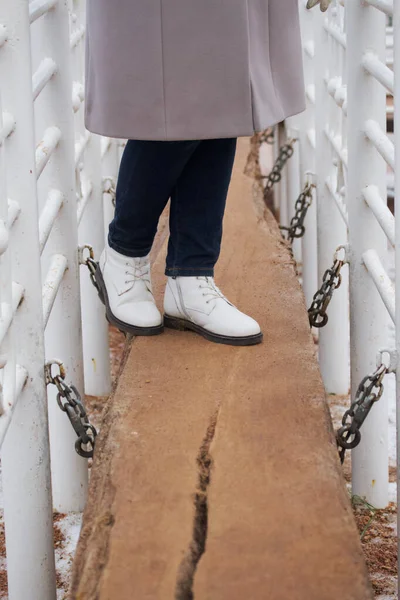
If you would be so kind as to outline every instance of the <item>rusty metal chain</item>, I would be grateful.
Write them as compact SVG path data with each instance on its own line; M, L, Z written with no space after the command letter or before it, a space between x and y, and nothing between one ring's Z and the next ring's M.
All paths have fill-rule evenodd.
M343 464L345 458L346 450L353 449L359 445L361 438L361 434L360 430L364 422L368 416L373 406L382 396L384 389L382 381L384 377L389 371L388 367L382 363L373 374L366 376L361 382L358 388L355 398L350 407L344 414L342 420L342 426L337 432L336 436L340 459Z
M95 446L97 432L94 426L90 422L85 408L80 395L75 386L65 384L65 378L66 374L64 366L61 361L51 361L45 364L45 372L46 384L52 384L56 386L58 391L57 396L57 402L61 410L65 412L78 438L75 443L75 449L78 454L85 458L92 458ZM58 365L60 372L53 376L52 369L52 365Z
M304 188L295 203L295 214L291 220L290 227L280 226L281 231L287 231L287 239L291 244L294 239L303 237L305 230L304 222L307 215L308 210L312 203L312 191L315 185L311 183L306 183Z
M111 198L112 205L115 207L116 205L116 182L114 177L110 176L105 176L107 177L103 177L103 192L109 194Z
M100 292L98 284L96 280L95 274L97 269L97 263L95 260L94 251L92 245L86 244L78 248L79 259L79 263L88 267L89 272L92 283L98 292ZM86 249L89 254L85 259L84 252Z
M258 135L258 139L261 146L262 143L266 143L270 145L273 145L275 140L275 129L274 127L270 127L262 132Z
M279 153L272 170L268 176L262 176L262 179L266 179L265 188L265 194L269 192L275 184L281 181L282 177L282 172L288 160L293 156L295 139L294 138L280 148Z
M250 144L250 151L246 163L244 171L245 174L253 178L257 183L261 183L262 179L260 164L260 149L263 143L272 144L274 143L275 135L275 128L272 127L260 133L256 133L251 137Z
M312 303L308 311L310 326L320 328L324 327L328 321L327 309L331 301L334 291L341 286L342 278L340 272L345 262L345 257L339 259L339 254L341 251L345 252L345 247L339 247L335 253L332 267L326 270L323 277L323 281L321 286L314 296Z

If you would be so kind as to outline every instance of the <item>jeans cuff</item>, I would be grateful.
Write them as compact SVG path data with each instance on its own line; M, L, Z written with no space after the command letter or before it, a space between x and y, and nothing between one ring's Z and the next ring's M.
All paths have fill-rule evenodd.
M167 267L165 271L165 275L169 277L192 277L197 276L210 277L214 277L214 269L209 267L205 268L199 267L183 267L185 268L177 267Z
M134 250L125 248L118 245L113 242L110 238L110 236L108 236L108 244L110 248L111 248L118 253L130 258L141 258L146 256L150 253L151 249L151 248L147 250Z

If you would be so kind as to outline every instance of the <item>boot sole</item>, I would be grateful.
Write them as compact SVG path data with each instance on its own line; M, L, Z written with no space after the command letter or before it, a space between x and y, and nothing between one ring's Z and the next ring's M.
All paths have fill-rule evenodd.
M235 346L247 346L259 344L263 341L263 334L261 333L249 336L241 337L225 336L213 333L196 324L184 319L176 317L172 317L164 313L164 325L168 328L181 331L190 330L199 334L209 341L216 343Z
M162 324L158 326L150 327L142 327L131 325L120 320L112 313L109 302L107 290L104 281L100 268L99 263L97 263L97 268L94 275L98 288L98 294L101 301L105 306L106 310L106 317L109 323L119 329L123 333L127 333L136 336L152 336L161 334L164 330L164 325Z

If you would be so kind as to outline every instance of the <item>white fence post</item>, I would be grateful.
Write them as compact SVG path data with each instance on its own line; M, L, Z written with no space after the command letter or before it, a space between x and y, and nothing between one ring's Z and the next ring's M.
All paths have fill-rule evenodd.
M295 213L295 205L301 191L300 155L300 147L299 132L297 128L291 126L287 126L288 139L297 139L293 147L293 155L289 160L287 166L287 188L288 208L289 224ZM294 239L292 245L294 259L299 266L301 266L302 260L302 245L300 239Z
M46 331L46 359L61 359L66 367L68 383L72 382L83 396L84 388L81 319L79 304L80 295L78 265L77 208L75 174L75 147L72 96L72 79L69 20L68 8L65 2L58 2L32 26L32 47L33 57L37 64L48 56L57 64L57 70L37 99L35 105L35 119L38 141L49 127L57 127L60 139L38 182L40 198L48 198L52 189L62 193L63 203L48 240L43 258L42 267L47 270L54 254L65 257L67 266L54 304ZM87 493L88 477L87 461L76 454L75 447L76 436L65 414L57 407L55 386L48 386L53 494L54 508L61 512L80 511L84 508Z
M288 189L288 181L287 170L285 167L281 174L281 181L277 184L275 193L278 195L279 201L280 226L288 227L290 223ZM286 130L283 124L278 124L275 129L274 145L275 149L275 157L277 157L280 149L287 141Z
M114 215L114 210L113 201L115 198L115 192L117 177L118 166L119 162L118 155L118 146L116 141L109 138L103 138L101 142L102 171L103 177L103 182L107 183L106 188L111 191L104 192L104 213L105 239L107 239L109 225Z
M320 285L325 271L332 266L334 253L337 247L347 242L347 230L327 185L328 180L334 180L336 176L334 164L336 157L326 134L330 112L339 110L327 93L326 79L333 75L329 71L329 47L330 41L324 29L324 14L314 14L315 24L315 87L316 109L316 159L318 258L318 285ZM335 293L329 308L329 320L327 325L319 331L319 354L320 366L327 393L347 394L349 389L349 349L348 345L349 325L348 300L348 279L345 267L342 272L343 280L341 288Z
M7 190L11 201L19 204L21 211L11 230L9 250L14 281L23 285L23 297L12 324L15 343L14 351L17 363L27 371L28 376L15 407L14 414L2 447L2 463L9 600L56 600L56 588L54 558L49 446L48 439L47 400L44 378L44 355L38 222L34 146L31 57L28 0L0 0L0 23L6 27L7 40L0 49L0 70L1 92L4 111L11 114L16 122L14 130L5 142L7 166ZM17 401L18 386L13 390L9 390L9 400ZM2 309L3 328L5 314Z
M108 340L108 324L105 318L105 310L90 279L82 266L81 271L82 324L85 376L85 393L95 396L105 396L109 394L111 389L110 364ZM82 246L87 243L93 247L97 261L104 247L104 222L103 195L101 171L100 138L93 135L89 141L85 153L85 170L80 174L83 179L83 194L86 186L90 186L92 191L79 227L79 242Z
M92 246L97 260L104 247L103 189L101 155L101 137L86 133L84 125L84 109L82 99L84 94L84 70L85 56L84 52L85 36L85 4L80 0L75 1L71 15L71 45L75 94L76 101L74 106L76 143L80 144L82 140L87 140L84 150L79 154L76 166L76 181L79 198L78 207L78 239L80 245L88 244ZM94 396L106 396L111 392L111 386L108 334L108 324L105 318L104 307L100 301L85 268L81 266L81 298L85 393Z
M346 4L346 13L349 33L347 37L348 87L348 201L350 256L351 356L351 386L353 399L361 379L375 370L377 352L384 347L387 335L387 318L384 306L377 290L364 265L363 253L373 247L383 260L387 245L385 236L363 197L362 190L370 184L378 187L382 198L386 200L386 164L366 135L366 124L369 119L374 121L386 132L386 92L376 79L367 73L362 64L363 56L367 49L373 52L384 64L385 60L386 18L384 14L367 5L361 0L355 0ZM359 495L378 508L386 507L388 500L388 411L385 395L373 409L363 426L361 443L352 453L352 486L353 494Z
M315 181L311 173L315 173L315 78L314 74L315 62L315 49L313 25L314 11L307 10L303 1L300 7L301 14L304 68L307 108L303 114L296 118L300 123L298 130L300 153L301 187L303 188L307 181ZM303 286L307 307L311 305L312 300L318 286L317 225L317 214L316 197L314 193L312 205L308 209L305 225L305 233L302 239L302 276Z
M397 475L396 479L397 487L397 507L400 507L400 330L399 326L400 322L400 302L397 300L395 309L396 333L397 366L396 373L396 421L397 433L396 437L397 447ZM396 1L394 4L393 27L394 33L394 86L395 90L394 97L394 119L395 123L400 123L400 2ZM395 214L400 216L400 127L395 128ZM400 298L400 220L397 216L396 222L395 235L396 239L395 250L395 259L396 269L395 280L396 282L395 287L396 299ZM398 572L400 575L400 512L398 509L397 514L398 550ZM400 591L400 585L398 585L398 594Z

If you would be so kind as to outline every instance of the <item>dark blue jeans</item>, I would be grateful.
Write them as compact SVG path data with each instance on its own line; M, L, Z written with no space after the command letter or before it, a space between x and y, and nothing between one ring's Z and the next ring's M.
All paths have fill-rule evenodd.
M160 216L170 198L170 234L166 266L166 276L213 276L214 268L220 253L223 219L236 148L236 138L197 141L178 141L174 142L129 140L122 157L117 186L115 216L109 228L109 245L118 252L129 257L144 257L151 251Z

